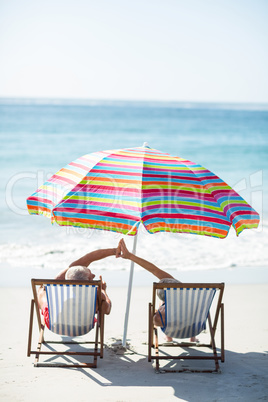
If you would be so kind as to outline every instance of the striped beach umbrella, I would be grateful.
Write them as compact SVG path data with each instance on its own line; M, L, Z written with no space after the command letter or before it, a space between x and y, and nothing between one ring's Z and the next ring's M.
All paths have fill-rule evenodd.
M30 214L45 215L58 224L64 226L73 226L114 231L127 235L136 235L139 224L143 224L149 233L164 232L190 233L221 238L225 238L232 225L238 235L246 228L257 228L259 221L259 215L252 207L229 186L216 175L200 165L180 157L173 156L145 146L142 147L104 151L85 155L72 162L60 170L41 186L27 200L27 206Z
M190 233L221 238L226 237L232 225L238 236L245 228L257 228L259 221L259 214L229 186L217 176L202 166L180 157L173 156L148 147L145 143L143 147L131 148L98 152L85 155L72 162L60 170L41 186L27 200L28 213L48 216L51 221L63 226L73 226L114 231L127 235L136 235L141 222L149 233L163 232L182 233ZM132 260L130 270L122 346L126 348L126 340L133 276L134 264ZM136 250L137 236L134 237L133 254Z

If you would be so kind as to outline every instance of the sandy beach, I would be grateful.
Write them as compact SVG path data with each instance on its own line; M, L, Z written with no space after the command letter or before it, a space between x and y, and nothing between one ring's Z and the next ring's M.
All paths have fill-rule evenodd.
M129 349L124 354L116 351L115 343L122 338L124 321L125 305L122 301L126 299L126 287L109 287L109 294L113 302L113 309L111 315L106 317L104 358L98 361L98 369L33 368L34 355L28 358L26 354L31 293L31 288L1 288L0 296L1 348L0 401L45 401L49 400L78 401L151 401L229 401L238 400L245 401L268 400L268 335L267 305L268 301L268 284L240 285L227 284L224 297L225 309L225 322L226 362L221 364L221 374L178 373L166 374L156 374L152 363L147 362L147 309L151 296L151 286L133 288L128 330ZM37 338L37 329L33 335L34 348Z

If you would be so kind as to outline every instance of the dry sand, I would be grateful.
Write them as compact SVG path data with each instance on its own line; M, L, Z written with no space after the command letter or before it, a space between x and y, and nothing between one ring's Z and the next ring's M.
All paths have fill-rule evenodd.
M128 333L130 348L125 354L116 353L112 346L118 339L122 339L126 294L126 288L109 287L109 294L114 303L111 315L106 317L105 338L106 347L103 360L98 360L98 369L33 368L34 356L26 357L31 290L22 288L0 288L1 355L0 360L0 401L7 401L104 401L231 401L236 400L247 401L268 400L268 285L258 285L227 285L224 294L225 316L226 362L221 364L221 374L186 373L156 374L152 364L147 361L147 309L151 296L151 287L133 287ZM36 348L37 331L32 339Z

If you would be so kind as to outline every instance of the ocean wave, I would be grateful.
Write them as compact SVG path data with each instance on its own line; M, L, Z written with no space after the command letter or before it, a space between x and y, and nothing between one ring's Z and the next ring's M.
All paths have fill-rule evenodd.
M138 233L137 250L136 254L152 262L163 269L173 271L216 269L239 267L253 267L268 266L268 226L266 222L261 228L254 230L246 230L237 238L232 228L226 239L217 239L198 235L160 233L151 235L142 230ZM43 244L33 241L26 243L4 243L0 245L0 263L14 267L22 267L49 268L58 271L87 253L96 249L115 247L121 235L99 231L85 231L78 234L70 229L67 234L60 236L57 242L52 236ZM94 268L101 270L129 270L129 261L121 258L116 260L112 257L94 262ZM128 249L132 250L134 238L124 236ZM138 265L135 269L142 270Z

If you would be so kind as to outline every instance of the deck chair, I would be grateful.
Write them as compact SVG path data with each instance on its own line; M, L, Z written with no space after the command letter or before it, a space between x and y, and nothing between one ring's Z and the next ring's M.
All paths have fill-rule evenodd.
M224 283L161 283L153 283L153 292L152 303L149 302L148 361L156 360L156 372L181 372L185 371L200 372L220 372L219 361L224 362L224 306L222 302L224 287ZM179 340L194 337L206 329L206 323L208 320L208 325L210 338L208 343L184 342L171 342L160 345L158 339L158 328L153 326L153 317L156 311L156 293L158 289L164 289L165 299L165 325L160 329L168 336ZM201 369L185 368L185 361L190 359L197 360L214 360L215 365L215 369L207 369L203 368L203 362ZM160 369L160 360L170 360L174 361L183 360L178 369L172 369L167 365ZM215 335L219 317L221 325L220 340L221 344L219 353L216 348L215 339ZM214 309L214 318L212 323L210 311L212 306ZM169 353L169 350L177 350L176 354ZM209 353L202 353L204 347L207 352L209 348Z
M101 309L101 281L94 281L90 282L86 281L70 280L66 281L38 279L31 279L33 294L33 298L31 301L29 330L27 355L36 354L34 366L81 367L86 367L97 368L97 357L103 358L104 322L104 315ZM44 335L45 327L44 318L39 308L37 294L37 288L41 285L45 286L48 304L50 331L47 329L48 333L53 332L61 337L60 341L44 341ZM31 350L33 325L34 308L37 316L39 332L39 338L36 350ZM39 355L46 355L63 356L67 363L39 362ZM81 336L89 333L94 329L95 333L94 341L72 341L73 337ZM85 363L77 361L71 362L70 357L77 359L78 356L92 356L89 362ZM60 344L66 347L69 346L69 350L58 351L51 347L51 344ZM97 323L95 317L96 305L98 299ZM46 345L46 351L41 350L42 345ZM88 348L88 344L93 344L92 348ZM58 345L58 349L63 347Z

